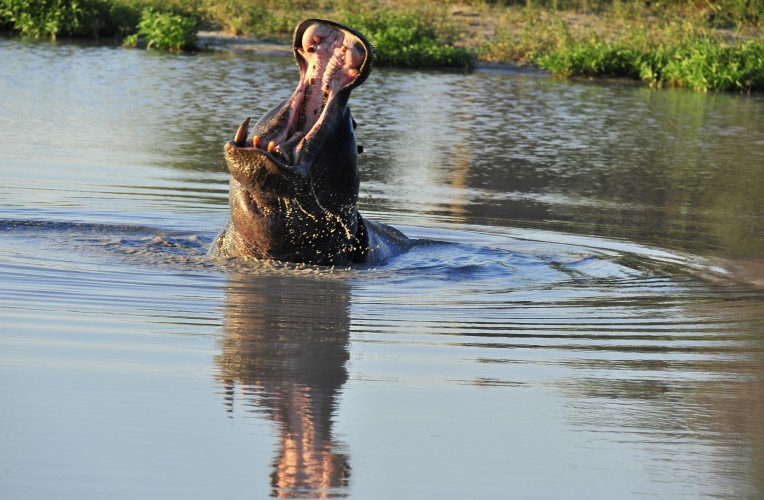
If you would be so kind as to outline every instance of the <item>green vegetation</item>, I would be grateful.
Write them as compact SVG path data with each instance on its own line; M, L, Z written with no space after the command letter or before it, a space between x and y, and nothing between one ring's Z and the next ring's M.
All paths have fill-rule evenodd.
M112 36L123 35L134 29L140 13L120 2L93 0L0 0L0 27L28 36L36 37L77 36Z
M172 51L187 50L194 50L197 46L197 24L195 19L176 14L157 12L151 9L145 9L142 13L137 32L125 38L124 45L129 47L144 46Z
M625 77L639 79L653 86L678 86L700 91L714 90L741 91L764 90L764 43L760 41L746 41L735 47L725 47L719 41L707 38L687 43L679 43L668 46L635 47L626 43L612 43L594 38L587 40L574 42L560 50L539 55L533 59L538 66L560 75Z
M354 27L366 35L375 47L377 64L412 67L442 66L468 68L477 60L532 64L561 76L633 78L652 86L677 86L703 91L764 92L764 0L664 0L660 2L637 0L453 0L449 1L385 0L371 4L352 0L0 0L0 27L29 36L127 36L127 44L173 50L193 49L196 29L217 29L270 41L287 42L296 23L307 17L329 18Z
M354 28L364 34L375 48L375 64L402 67L470 67L475 60L474 49L456 43L460 30L456 24L444 20L446 16L442 6L436 4L429 6L401 1L383 2L379 5L371 6L367 3L347 0L284 0L280 1L230 0L224 1L204 0L198 9L208 24L219 27L231 33L245 35L267 40L290 40L292 32L299 22L308 17L331 19Z
M341 13L342 22L364 34L375 48L375 64L387 66L410 67L471 67L475 57L470 50L464 47L455 46L453 42L457 33L445 29L437 30L434 24L427 22L421 17L411 12L400 13L390 11L383 14L354 14L347 12Z
M655 87L668 86L684 87L699 91L718 90L746 92L764 92L764 37L762 33L763 18L748 7L735 16L727 10L723 16L717 16L718 9L688 9L687 3L672 7L664 7L660 10L641 7L611 9L599 15L572 15L568 12L550 12L525 8L510 23L520 28L516 30L497 30L495 37L481 44L481 57L488 60L517 60L528 62L561 76L633 78Z

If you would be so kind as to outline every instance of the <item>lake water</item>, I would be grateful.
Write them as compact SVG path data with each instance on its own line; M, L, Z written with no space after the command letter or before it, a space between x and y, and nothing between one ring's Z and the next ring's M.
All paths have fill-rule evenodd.
M760 96L695 93L612 84L561 81L530 73L485 69L470 73L379 70L351 98L362 154L362 213L422 240L411 251L382 265L333 269L248 261L213 261L205 256L207 245L228 220L228 180L221 149L245 116L259 116L293 92L298 72L288 57L215 54L171 55L112 47L0 40L0 499L268 498L439 499L693 497L764 498L764 99Z

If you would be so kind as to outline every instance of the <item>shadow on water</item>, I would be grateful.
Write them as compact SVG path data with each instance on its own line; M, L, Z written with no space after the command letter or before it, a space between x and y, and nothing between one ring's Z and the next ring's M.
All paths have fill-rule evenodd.
M321 498L342 496L350 476L350 460L344 446L333 437L332 427L340 393L348 377L346 365L348 360L350 288L347 284L337 279L301 278L289 275L264 277L253 281L251 275L230 275L225 304L224 337L221 343L221 354L215 359L219 369L219 378L225 388L226 405L230 413L255 412L267 416L276 425L278 446L271 476L272 496L278 498Z

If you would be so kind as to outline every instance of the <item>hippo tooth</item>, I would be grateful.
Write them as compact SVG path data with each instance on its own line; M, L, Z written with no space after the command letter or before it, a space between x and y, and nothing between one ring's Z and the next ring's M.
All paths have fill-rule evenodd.
M274 151L275 147L275 143L274 141L270 141L268 145L267 150L268 153L272 153Z
M244 147L246 144L246 140L248 133L248 129L250 121L250 117L247 117L242 123L237 131L236 136L235 134L234 142L237 147Z
M290 163L291 161L290 156L287 152L283 150L281 145L279 145L274 148L276 153L282 157L286 162L286 163Z
M261 142L259 136L255 135L253 138L253 147L256 148L260 148L261 144Z

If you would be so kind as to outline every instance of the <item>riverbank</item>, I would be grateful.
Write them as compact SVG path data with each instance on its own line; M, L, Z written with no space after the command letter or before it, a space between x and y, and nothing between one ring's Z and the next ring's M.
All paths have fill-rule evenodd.
M257 54L273 56L281 56L290 58L293 56L291 43L286 41L267 41L240 35L235 35L219 30L204 30L197 33L199 49L203 51L245 54ZM544 76L550 73L529 63L514 61L493 61L476 59L470 69L509 72L516 72L528 75Z
M265 41L250 37L240 35L236 35L219 30L204 30L197 33L198 45L201 50L230 52L241 53L255 53L269 55L275 55L292 56L292 45L286 41L279 42L275 41Z
M344 1L308 0L257 1L173 0L161 4L156 0L82 0L75 2L57 1L61 12L47 12L50 2L30 0L25 12L12 12L18 0L0 0L0 26L33 36L78 35L82 36L123 35L130 45L178 50L221 45L233 50L254 49L267 52L288 45L293 27L305 17L330 18L352 26L366 35L375 46L376 62L380 66L469 68L482 63L507 63L535 66L562 77L623 78L637 80L654 87L673 86L705 91L764 92L764 6L724 0L715 2L675 1L657 5L638 2L595 3L578 0L516 4L484 0L440 3L408 0L387 0L371 6Z

